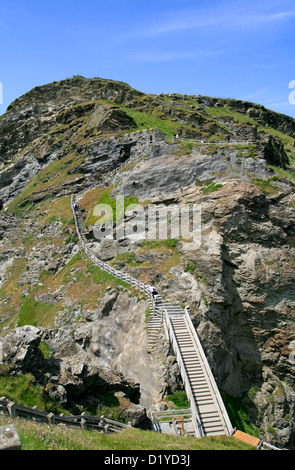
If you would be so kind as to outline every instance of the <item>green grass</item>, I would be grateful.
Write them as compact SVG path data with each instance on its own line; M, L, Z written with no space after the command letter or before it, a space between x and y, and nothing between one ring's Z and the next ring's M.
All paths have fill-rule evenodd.
M130 428L119 433L103 434L93 430L71 429L29 421L19 419L15 419L13 422L16 426L21 442L22 450L126 450L130 451L145 450L165 450L171 453L174 450L178 451L213 450L254 450L254 447L243 443L232 437L206 437L199 439L188 437L181 437ZM4 425L11 424L11 418L0 416L0 425Z
M259 438L259 432L257 428L251 423L249 416L249 408L251 405L251 393L254 392L250 389L247 395L246 393L241 397L233 397L222 392L222 396L230 419L234 427L238 429L255 437Z
M159 131L165 134L168 140L172 139L174 135L176 130L181 133L184 132L184 133L188 132L189 134L196 131L193 127L188 124L181 123L180 121L176 121L170 120L165 116L157 116L154 114L148 112L138 111L139 110L124 107L124 109L129 116L133 118L136 123L138 130L142 130L154 128L158 128Z
M164 133L168 137L172 137L175 132L175 128L179 126L179 122L171 121L170 120L157 117L149 113L140 111L133 109L127 108L123 108L129 116L133 118L136 123L138 130L142 130L149 129L157 127L159 131Z
M36 174L30 182L26 185L21 193L12 200L8 207L8 209L16 215L22 217L34 207L34 198L37 193L43 194L42 200L51 199L50 192L60 188L62 184L68 183L81 175L77 172L75 172L75 168L81 164L84 160L85 156L78 156L72 153L70 153L60 159L56 159Z
M121 254L117 254L116 258L110 263L113 267L114 266L119 262L122 262L127 264L131 267L135 267L140 266L143 264L141 263L137 263L135 262L135 258L136 256L134 252L127 252L129 251L126 252Z
M254 119L250 118L248 115L240 113L224 106L220 107L216 106L211 106L213 107L206 107L205 109L208 114L214 118L223 117L233 117L237 122L242 123L254 125L258 125L257 124Z
M175 406L176 409L185 409L190 407L187 397L186 393L187 392L179 390L181 391L177 391L167 397L167 401L172 401Z
M18 405L25 406L31 408L35 406L41 411L52 412L55 414L75 415L79 415L83 412L91 416L104 416L110 419L123 423L126 421L124 417L124 410L130 407L130 399L123 397L117 398L114 393L102 391L98 392L99 398L101 404L99 408L94 404L82 398L76 401L71 401L66 408L63 407L46 392L44 386L38 385L32 373L26 373L11 375L14 371L14 365L10 363L0 364L0 396L4 396ZM44 352L49 360L51 357L51 352L45 344L40 344L39 349ZM48 389L52 384L47 385Z
M140 243L141 248L142 247L145 247L151 249L157 248L160 247L164 247L174 250L172 249L176 249L179 241L178 239L165 239L163 240L146 240Z
M101 218L100 211L98 213L95 208L95 207L102 204L110 206L110 215L106 214L104 217L104 222L107 223L108 217L112 217L113 223L119 223L123 219L126 209L132 204L140 204L137 198L133 196L130 196L127 198L124 197L124 206L115 198L111 196L111 190L109 187L100 194L95 202L94 209L89 211L85 222L85 226L89 226L93 225Z
M179 437L134 429L128 429L118 434L103 435L93 430L69 429L21 419L16 419L12 421L10 417L0 416L0 426L13 422L16 426L20 437L23 450L110 450L240 450L252 450L253 447L246 445L232 437L207 437L200 439ZM109 392L105 393L100 397L103 405L99 410L90 409L81 400L77 405L73 405L70 410L64 409L44 392L44 388L36 385L33 375L29 373L10 376L11 366L3 363L0 367L0 396L5 396L10 400L21 405L29 407L37 406L39 410L58 414L63 413L69 416L69 412L79 415L83 411L92 416L103 416L117 421L124 422L122 411L129 406L129 402L124 403L125 398L119 399ZM185 392L178 391L167 398L174 403L176 409L187 408L188 404Z
M100 268L89 261L90 262L87 262L88 271L91 275L91 278L94 283L97 284L112 285L113 287L120 286L124 287L129 288L129 284L122 280L100 269Z
M5 285L5 290L0 292L0 299L14 292L13 302L7 303L6 308L10 315L7 320L14 321L17 326L31 325L41 327L49 327L54 325L54 320L58 314L63 316L67 314L68 309L67 306L68 300L81 306L82 310L90 308L96 307L98 299L102 296L108 286L120 290L125 289L133 295L141 298L142 294L122 280L103 270L94 264L82 253L76 253L67 264L54 274L50 274L44 270L39 277L39 282L32 286L26 297L21 294L23 287L16 285L24 269L23 262L14 275L12 274ZM64 297L56 303L48 303L36 299L46 293L52 293L56 291L60 285L64 285ZM74 274L70 271L74 269ZM11 316L13 313L13 320Z
M193 147L193 143L191 142L183 142L179 144L176 149L173 153L173 155L180 156L188 155L191 154Z
M206 187L201 189L201 190L203 193L204 194L217 191L224 186L220 183L215 183L213 182Z
M271 179L266 180L258 178L252 178L251 180L253 184L259 188L264 194L269 195L273 195L278 193L279 189L279 187L273 184L272 183L273 180Z
M37 301L30 297L29 297L24 300L19 312L18 323L19 327L27 325L31 325L35 326L40 325L46 325L48 320L50 324L51 318L57 313L58 309L58 304L50 304L43 302Z
M49 395L45 393L44 388L36 385L34 376L30 373L15 375L8 375L12 367L8 364L0 364L0 396L4 396L15 403L32 408L33 406L37 406L38 409L42 411L60 413L66 413L66 411L61 407L59 403L49 397Z
M189 260L184 269L184 272L191 272L189 273L194 274L197 268L195 263L194 262Z
M144 450L148 449L163 450L175 449L184 450L231 450L254 449L231 437L208 437L200 439L178 437L134 429L130 429L118 434L104 435L92 430L84 431L80 429L68 429L35 422L28 420L14 419L20 437L23 450L44 450L48 449L73 450L109 449L114 450ZM98 410L92 409L81 400L69 409L63 408L45 392L43 386L38 386L32 374L9 375L13 368L10 364L1 364L0 369L0 396L5 396L10 400L18 404L29 407L37 406L39 410L57 414L64 413L64 415L85 413L94 416L104 416L124 423L123 412L130 404L128 399L115 397L112 392L103 393L100 397L103 406ZM248 418L246 408L242 400L226 396L226 405L233 424L243 431L258 437ZM168 397L168 401L173 401L176 409L187 408L188 404L185 392L178 391ZM0 416L0 426L11 423L11 418Z
M245 124L257 127L258 132L264 132L279 140L284 144L284 148L288 155L290 163L293 168L295 165L294 143L295 141L293 137L269 126L264 126L258 123L252 118L245 114L237 112L232 109L228 107L220 107L215 106L211 107L207 107L206 111L214 118L231 116L236 121L237 125L241 124ZM253 155L252 149L249 156Z
M285 180L289 182L293 185L295 185L295 168L290 167L286 169L282 169L282 168L270 165L267 167L277 172L277 179Z
M203 194L206 194L212 192L218 191L223 185L220 183L216 183L211 179L210 179L203 181L196 179L195 181L195 185L199 187Z

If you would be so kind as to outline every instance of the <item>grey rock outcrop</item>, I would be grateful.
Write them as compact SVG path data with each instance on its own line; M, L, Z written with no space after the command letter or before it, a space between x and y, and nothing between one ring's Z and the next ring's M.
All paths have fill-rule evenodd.
M43 356L41 352L38 349L41 339L41 333L40 329L29 325L17 328L0 339L2 346L3 361L8 362L12 362L16 368L25 371L34 368L34 365L39 363Z
M238 180L249 181L253 178L261 178L266 179L274 176L274 171L268 168L268 163L275 164L281 164L281 160L286 161L285 156L280 151L276 152L272 146L273 153L268 153L268 144L260 142L257 146L255 157L247 156L247 150L243 153L234 146L228 148L226 152L222 146L216 149L212 155L210 148L205 145L192 148L191 153L178 157L176 145L159 142L152 148L150 158L142 161L131 170L126 177L121 179L114 190L114 194L134 195L141 200L149 200L160 195L170 195L175 198L185 189L194 185L195 181L204 182L208 180L215 181L219 183Z
M156 356L147 354L147 337L145 329L145 312L148 306L147 302L138 302L136 298L129 297L125 294L107 295L101 309L100 318L93 322L89 352L91 351L93 362L99 366L104 367L110 367L111 369L120 371L125 377L132 377L135 382L140 384L140 403L144 406L148 408L155 402L161 401L163 397L169 388L167 382L167 372L166 367L162 365L165 361L169 350L168 344L163 351L158 350L158 357Z
M183 165L171 155L171 148L166 144L159 144L150 159L136 166L116 189L144 200L150 194L152 203L166 206L165 218L174 204L196 203L202 205L202 234L200 246L195 250L184 251L185 243L180 240L175 250L183 261L166 272L160 267L165 255L153 250L140 251L140 242L126 243L124 250L136 252L135 257L142 265L131 269L132 274L143 278L148 271L149 282L155 283L170 301L190 305L193 319L215 377L223 390L230 395L241 396L247 392L251 398L248 403L250 416L256 426L265 430L265 439L277 445L292 447L294 440L294 422L295 404L293 366L289 360L290 346L294 340L294 229L295 215L293 203L294 199L290 183L282 181L275 181L275 190L268 196L252 183L252 178L270 178L273 171L268 169L264 159L259 160L246 157L236 176L230 179L231 165L238 158L234 150L228 160L219 152L213 156L203 156L197 151L188 156ZM219 189L205 196L202 185L216 168L222 169L210 179L221 185ZM140 184L132 185L136 175ZM198 185L191 185L197 175Z

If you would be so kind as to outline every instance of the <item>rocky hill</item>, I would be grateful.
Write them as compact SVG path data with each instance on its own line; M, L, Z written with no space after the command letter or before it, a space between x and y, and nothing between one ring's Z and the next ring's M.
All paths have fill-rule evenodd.
M155 285L169 301L189 305L194 323L219 387L228 395L240 398L248 409L249 418L267 441L283 447L294 448L294 419L295 391L293 350L295 335L294 301L295 201L295 120L255 104L236 100L174 94L148 95L135 90L122 82L76 77L35 88L11 104L0 120L0 290L2 350L5 362L13 362L14 369L33 372L38 384L63 404L87 396L99 404L99 389L122 391L133 401L135 412L160 406L165 396L182 386L175 359L163 335L153 353L148 353L145 326L148 302L145 296L95 267L79 247L72 215L70 200L72 193L78 197L88 243L101 259L145 282ZM93 229L97 220L93 208L101 202L115 207L115 196L124 196L126 204L140 203L144 211L151 204L166 208L158 220L179 208L197 206L201 208L200 243L193 248L183 234L165 239L147 239L145 229L140 237L130 230L129 236L99 240ZM124 222L133 229L136 221L134 213L126 211ZM114 233L120 233L120 224L114 224Z

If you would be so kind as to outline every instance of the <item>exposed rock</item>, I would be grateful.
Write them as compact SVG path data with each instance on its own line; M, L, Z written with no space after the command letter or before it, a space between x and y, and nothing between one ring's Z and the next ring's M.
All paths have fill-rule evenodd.
M102 308L102 316L97 320L93 322L91 338L89 349L91 351L94 363L101 367L110 367L111 369L120 371L125 377L132 377L135 382L140 384L140 395L141 404L147 408L154 402L160 401L168 388L165 378L166 370L162 365L167 355L167 350L159 353L159 359L147 353L147 339L144 322L145 318L146 302L138 302L136 298L131 298L124 294L115 294L106 298L105 303ZM107 311L107 315L103 312Z
M68 400L66 389L60 384L56 384L52 383L49 382L45 388L45 390L49 395L52 398L58 402L62 405L66 405Z
M210 155L210 150L206 147L202 148L198 147L193 148L191 154L179 160L174 153L175 146L164 143L159 143L152 148L151 158L142 161L130 171L127 178L123 178L114 190L114 194L134 195L141 200L149 200L156 197L160 194L164 196L181 195L181 191L192 186L197 181L204 182L207 180L222 182L233 180L250 181L251 176L258 178L269 178L273 176L273 171L267 168L267 158L240 157L237 150L233 149L228 152L228 158L225 157L223 148L218 151L214 155ZM266 157L274 160L271 164L278 164L276 158L283 158L280 153L278 157L274 155Z
M126 112L118 107L111 107L106 111L104 107L100 107L93 113L92 117L89 122L88 127L98 127L100 130L105 132L123 129L129 129L136 126L135 122L132 118L128 116Z
M153 96L143 94L122 83L99 79L78 77L36 88L14 102L0 120L0 270L1 342L5 360L13 363L17 371L32 371L50 395L63 404L86 396L98 402L94 390L122 391L140 404L129 415L141 426L147 408L162 408L164 396L182 387L178 367L163 334L160 338L153 354L147 354L145 324L147 301L120 287L110 286L93 278L89 260L80 253L70 211L70 194L84 192L84 216L101 193L90 193L103 183L111 195L135 196L146 208L148 203L157 204L174 214L180 207L201 206L201 243L194 247L183 235L174 246L147 244L134 229L136 219L132 211L126 213L125 223L130 232L118 240L106 239L98 243L88 219L87 238L97 257L156 287L170 301L190 306L192 319L220 388L230 395L242 397L246 392L251 422L261 429L265 440L294 449L294 365L290 359L294 337L294 285L295 207L293 170L295 125L293 119L248 102L198 96L187 97L176 94ZM175 129L182 137L199 139L197 143L169 141L162 133L155 130L135 132L145 114L163 121L163 129L175 121ZM32 323L39 324L32 306L43 313L44 328L22 327L9 332L9 328L29 306ZM40 341L45 341L51 352L51 358L47 360L39 350ZM163 223L167 214L161 211L152 219L155 224ZM212 109L226 107L225 116L215 118ZM47 312L52 312L51 325L46 324ZM114 170L128 161L133 158L114 176ZM114 225L114 235L123 227Z
M19 327L9 333L1 339L3 357L5 362L13 362L16 369L20 369L24 371L31 369L39 363L43 356L41 352L38 348L41 340L41 329L27 325L29 326Z
M130 422L131 426L138 428L150 428L150 425L148 417L146 413L146 409L141 405L133 405L132 407L125 410L124 411L124 416L127 421Z
M97 252L97 257L103 261L106 262L115 258L117 254L117 247L115 241L111 239L106 239L105 237L102 241L101 246L101 251Z

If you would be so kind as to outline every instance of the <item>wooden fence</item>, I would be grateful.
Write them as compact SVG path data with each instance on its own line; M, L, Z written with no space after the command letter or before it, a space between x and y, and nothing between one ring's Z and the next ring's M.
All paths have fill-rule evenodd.
M0 400L0 415L7 415L13 418L23 418L54 425L58 425L72 427L79 427L83 429L95 429L104 433L119 432L124 429L132 427L130 424L125 424L105 418L104 416L99 417L89 416L82 413L81 415L73 416L56 415L53 413L44 412L37 409L37 407L30 408L16 404L5 397L1 397Z

